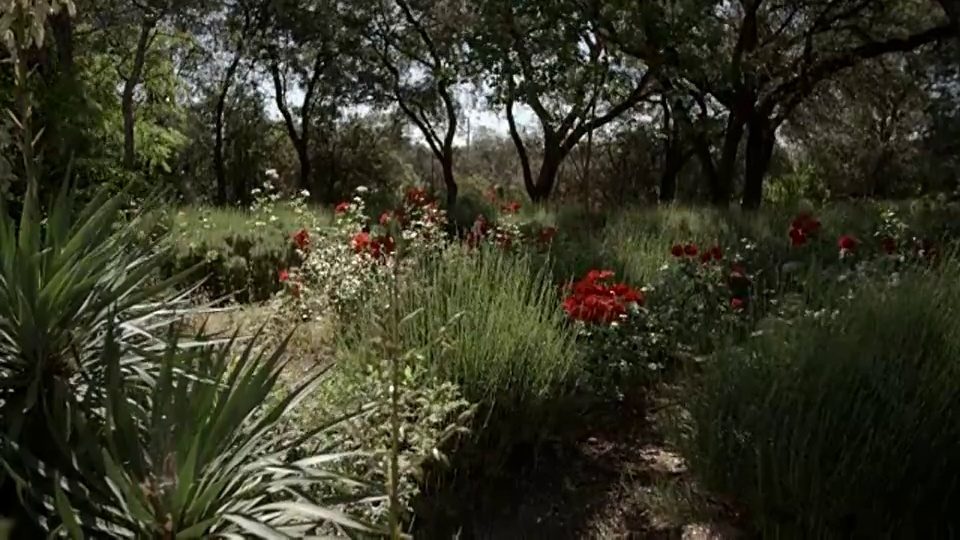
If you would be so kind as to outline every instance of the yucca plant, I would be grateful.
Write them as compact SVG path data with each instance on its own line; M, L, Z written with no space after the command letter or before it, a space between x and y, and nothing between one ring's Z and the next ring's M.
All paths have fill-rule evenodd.
M9 449L69 475L76 446L75 427L89 423L102 424L102 411L109 389L102 357L108 326L116 328L116 341L123 347L155 348L161 345L164 335L154 336L157 327L164 327L187 314L178 309L185 297L174 288L190 276L188 272L160 282L153 276L159 259L164 256L156 246L140 242L125 228L117 229L124 198L99 195L74 219L74 202L66 182L42 221L35 186L29 188L20 222L16 223L0 204L0 409L0 431ZM127 356L121 367L124 384L146 393L155 381L157 366L142 356ZM14 473L29 483L34 470L20 470Z
M125 353L111 331L101 355L108 372L107 382L111 389L104 411L103 447L97 458L87 462L82 483L59 479L44 502L49 511L55 508L61 520L60 529L72 538L302 538L315 533L321 523L346 531L378 534L378 529L336 511L337 505L376 495L380 489L324 469L349 455L335 452L288 461L289 450L343 421L366 411L363 407L290 440L279 428L279 421L320 383L323 370L315 371L281 400L265 406L289 357L284 356L285 342L269 353L257 350L253 339L234 358L232 341L226 347L181 349L172 335L167 350L145 355L161 367L144 408L137 403L141 397L128 392L122 365L137 352ZM317 500L317 493L335 492L324 488L337 481L352 484L354 500Z
M8 507L13 486L17 488L19 503L14 516L37 527L19 530L17 535L68 531L71 537L168 538L199 538L213 535L273 538L302 537L322 522L374 534L376 529L309 500L307 494L333 492L315 487L341 479L319 468L339 457L336 453L285 462L285 446L275 428L282 415L312 389L319 376L313 377L273 407L263 408L285 363L282 345L266 357L258 352L253 339L233 363L231 355L237 336L226 344L205 338L181 339L174 324L192 312L184 307L184 294L175 290L190 274L159 281L153 274L158 259L165 256L156 245L143 244L120 219L122 197L98 197L73 221L70 189L65 186L42 223L34 197L29 197L19 227L4 214L0 219L0 454L7 482ZM376 496L374 488L361 485L357 496Z

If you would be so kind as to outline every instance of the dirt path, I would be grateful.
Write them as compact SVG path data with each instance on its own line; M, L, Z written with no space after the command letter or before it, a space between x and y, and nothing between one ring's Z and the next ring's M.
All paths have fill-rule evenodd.
M486 540L533 539L633 539L724 540L739 538L732 527L713 524L720 521L720 510L707 503L691 486L681 459L667 448L655 427L657 421L649 406L624 404L606 419L584 434L575 447L540 464L535 474L502 486L484 486L485 500L462 500L457 511L450 513L446 519L453 527L440 524L419 534L417 538L452 538ZM449 505L451 498L442 498Z

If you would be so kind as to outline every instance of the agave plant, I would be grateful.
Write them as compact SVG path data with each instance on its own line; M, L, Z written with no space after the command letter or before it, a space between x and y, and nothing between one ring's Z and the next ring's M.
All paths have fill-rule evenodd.
M376 496L378 488L324 468L356 453L333 453L289 460L290 449L347 419L366 412L365 407L316 428L292 441L278 428L280 420L321 382L322 370L315 371L284 398L266 406L285 364L284 343L271 352L257 351L255 338L234 359L232 342L225 347L184 349L176 347L176 337L172 337L168 348L151 359L161 367L145 408L136 403L137 397L126 392L122 367L125 355L108 334L108 344L102 353L111 389L105 411L104 447L81 483L61 481L53 485L53 495L45 501L49 510L55 508L60 518L60 529L73 538L303 538L315 533L320 523L346 531L379 534L382 530L337 511L336 506L349 502L341 499L317 500L319 493L333 493L332 483L346 483L355 488L356 498Z

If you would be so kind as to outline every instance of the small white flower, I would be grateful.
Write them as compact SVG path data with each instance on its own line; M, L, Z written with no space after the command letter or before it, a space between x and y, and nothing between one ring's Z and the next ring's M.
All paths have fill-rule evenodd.
M365 186L361 185L362 186L357 186L355 189L356 192L361 194L369 192L369 188Z
M299 192L302 197L306 198L310 197L310 191L306 189L304 189Z
M280 219L275 215L271 215L269 219L270 222L272 223L277 221Z

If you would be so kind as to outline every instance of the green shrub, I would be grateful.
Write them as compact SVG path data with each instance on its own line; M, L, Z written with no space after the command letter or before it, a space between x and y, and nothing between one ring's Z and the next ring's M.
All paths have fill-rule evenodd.
M942 275L918 271L903 277L898 285L870 283L842 307L785 324L769 325L764 334L717 358L694 383L685 404L691 429L680 441L693 472L707 489L734 497L763 538L945 538L956 532L960 519L954 510L960 506L960 401L956 400L960 376L960 275L954 261Z
M431 377L458 384L465 399L480 406L471 444L489 473L494 472L515 449L540 443L568 420L573 396L582 368L575 352L573 331L566 326L555 289L544 275L538 275L529 268L530 260L502 255L494 250L468 255L452 248L440 262L419 266L405 283L400 294L400 310L405 313L421 310L418 316L401 330L399 349L423 348L423 352L418 358ZM341 335L340 350L348 359L358 357L369 346L367 333L375 313L351 322ZM445 336L442 344L432 344L438 335Z
M164 263L161 270L164 275L171 275L183 269L200 265L207 278L201 290L214 298L232 294L240 302L253 302L265 300L280 288L277 272L300 262L290 235L310 223L309 219L282 206L264 212L256 212L233 209L184 208L173 214L168 220L169 236L168 241L172 244L171 255Z

